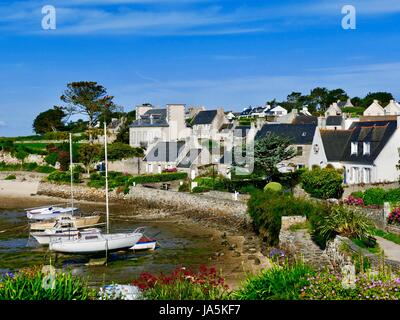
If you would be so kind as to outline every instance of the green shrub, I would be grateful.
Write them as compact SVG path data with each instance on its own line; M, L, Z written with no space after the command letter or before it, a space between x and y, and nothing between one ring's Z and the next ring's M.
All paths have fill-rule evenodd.
M269 183L264 187L264 191L266 191L281 192L282 190L282 185L279 183L275 182L271 182Z
M383 205L383 204L385 201L386 192L384 189L380 188L372 188L365 190L365 191L363 195L364 204L367 205Z
M134 148L127 144L119 142L114 142L116 143L108 144L107 148L108 150L107 151L108 159L112 161L115 160L120 160L125 158L138 157L143 157L144 153L142 148ZM103 154L102 158L104 158L104 151L103 149Z
M67 140L69 137L69 133L67 132L48 132L44 134L44 139L47 140Z
M190 192L190 187L189 183L185 181L185 182L182 183L179 187L178 191L181 192Z
M55 166L56 162L57 162L58 154L57 152L52 152L48 154L44 159L46 162L47 163L53 166Z
M368 237L371 233L373 228L373 225L369 218L368 218L361 212L354 208L349 208L341 206L333 206L330 211L329 215L326 215L319 227L319 231L321 235L327 238L332 238L337 235L341 235L350 238L356 238L360 239Z
M16 175L9 175L4 179L7 180L15 180L16 179Z
M199 187L207 188L208 189L224 191L227 189L225 181L226 180L224 177L220 176L215 176L217 177L198 177L193 180L197 182Z
M390 189L386 191L385 200L387 202L395 204L400 202L400 188L396 188L394 189Z
M38 166L35 170L36 172L43 173L51 173L57 170L53 167L49 166Z
M192 188L192 193L202 193L210 191L210 189L206 187L201 186L197 186L197 187Z
M59 171L55 171L51 173L50 173L48 177L47 176L48 181L62 183L70 183L71 179L71 175L69 171L63 172ZM80 183L81 181L79 172L74 172L73 175L73 182L76 183Z
M250 185L246 185L242 187L239 189L239 193L244 194L251 194L255 192L260 191L260 189L259 189L253 185L251 183Z
M279 235L282 223L281 215L286 203L282 202L282 197L275 193L271 196L272 193L256 192L251 195L251 197L248 202L248 212L253 220L253 225L262 238L267 245L273 247L279 245Z
M23 169L27 171L34 171L38 168L38 164L36 163L24 163L22 166Z
M325 169L315 168L315 169L306 171L302 174L301 178L302 184L303 189L312 196L318 198L323 199L334 198L339 199L342 195L344 190L342 185L343 181L343 177L337 170L333 169L323 168Z
M234 292L233 297L240 300L299 300L301 289L309 283L308 278L312 276L314 272L311 268L301 263L297 263L292 266L286 263L283 267L279 266L264 270L261 274L249 277L244 284L238 291Z
M42 285L44 284L46 275L39 270L21 270L16 275L8 274L2 277L0 287L0 300L85 300L94 299L96 292L88 287L87 284L77 277L71 275L71 273L56 273L53 280L54 286L53 290Z
M352 193L351 192L351 196L353 196L355 198L359 199L363 199L364 193L361 191L357 191Z

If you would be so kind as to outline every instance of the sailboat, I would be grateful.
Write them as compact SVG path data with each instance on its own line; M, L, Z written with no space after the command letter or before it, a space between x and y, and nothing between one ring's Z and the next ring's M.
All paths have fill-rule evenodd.
M108 252L125 250L132 248L142 237L144 235L136 230L130 233L109 233L109 206L108 183L108 170L107 147L107 138L106 125L104 122L104 133L105 155L105 183L106 205L106 227L107 231L106 234L100 233L81 235L76 239L60 239L50 242L49 249L56 252L70 254L95 254L104 253L107 255Z

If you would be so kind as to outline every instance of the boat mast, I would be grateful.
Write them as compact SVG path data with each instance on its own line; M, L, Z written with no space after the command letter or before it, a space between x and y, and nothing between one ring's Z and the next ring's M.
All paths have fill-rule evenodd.
M73 213L74 204L73 189L73 156L72 149L73 151L72 144L72 133L69 133L70 151L70 169L71 183L70 187L71 191L71 212Z
M107 139L106 124L104 121L104 134L105 154L105 183L106 203L106 225L107 235L109 232L109 207L108 188L108 165L107 146Z

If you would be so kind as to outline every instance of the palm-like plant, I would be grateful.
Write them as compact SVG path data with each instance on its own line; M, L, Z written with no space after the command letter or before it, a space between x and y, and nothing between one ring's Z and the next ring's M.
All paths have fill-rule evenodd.
M322 219L318 228L321 235L327 238L329 238L337 234L351 238L357 238L359 239L364 238L370 235L372 231L373 225L370 219L365 216L358 210L354 208L347 208L340 206L335 206L331 208L331 212L323 219Z

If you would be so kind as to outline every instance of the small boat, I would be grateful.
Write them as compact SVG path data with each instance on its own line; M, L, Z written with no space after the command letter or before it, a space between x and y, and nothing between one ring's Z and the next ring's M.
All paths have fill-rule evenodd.
M50 242L49 247L51 251L69 254L93 254L127 250L136 244L142 236L142 234L133 232L134 233L101 234L103 233L82 235L76 239L60 239Z
M80 231L75 228L62 227L58 228L48 229L42 232L34 232L30 234L37 240L39 244L48 245L52 241L63 239L76 239L83 235L100 233L102 231L97 228L90 228Z
M51 229L55 227L58 221L62 220L65 221L71 221L77 229L89 228L98 225L101 218L101 214L95 214L88 216L83 216L81 217L77 216L73 216L70 214L64 214L51 221L45 221L35 222L30 225L30 231L43 231L47 229Z
M144 235L140 239L135 245L130 248L132 250L136 250L134 251L141 250L154 250L158 247L157 240L150 238L149 238Z
M72 213L78 210L78 208L74 207L67 207L51 206L47 206L45 207L41 207L37 208L27 209L27 218L33 220L47 220L56 218L60 216L61 215L68 213Z
M105 177L106 212L106 233L104 233L81 235L76 239L60 239L50 242L49 249L56 252L67 254L105 254L107 258L108 252L127 250L133 246L142 238L143 234L139 232L119 233L109 233L109 205L108 172L107 149L107 135L106 124L104 121L104 131Z

